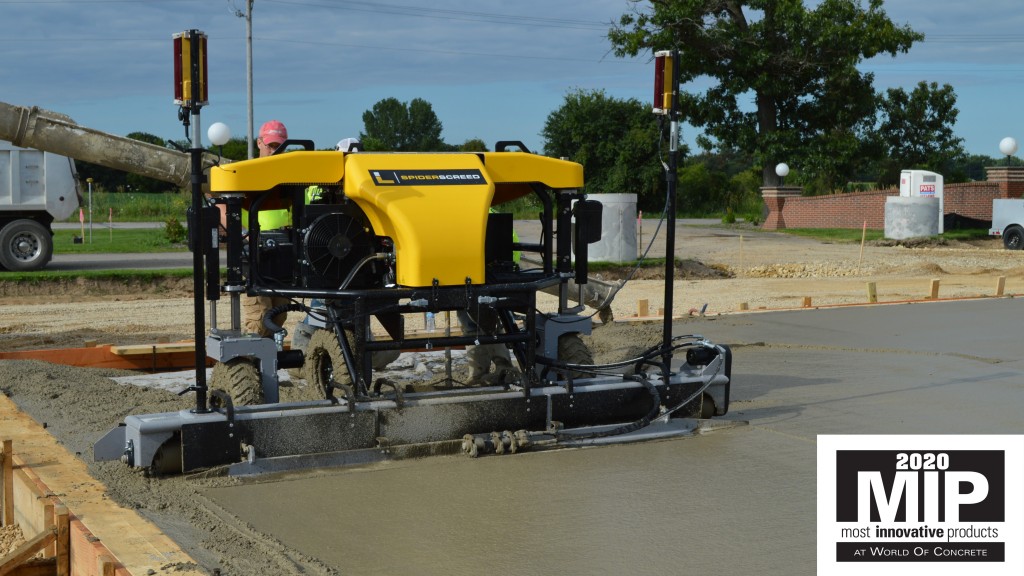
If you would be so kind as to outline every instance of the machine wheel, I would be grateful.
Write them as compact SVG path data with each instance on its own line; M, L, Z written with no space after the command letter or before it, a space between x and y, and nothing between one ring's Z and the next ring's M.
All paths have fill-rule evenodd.
M182 449L180 432L176 432L174 436L166 441L159 447L154 456L150 471L153 475L176 475L182 473Z
M590 365L594 364L593 355L591 351L582 340L578 333L568 333L560 336L558 343L558 360L570 364L577 364ZM574 371L570 373L573 378L590 376L588 373Z
M20 219L12 222L0 229L0 266L10 271L27 271L42 268L51 260L53 252L52 236L49 230L43 225L36 221L27 219Z
M705 392L702 396L702 401L700 413L700 418L705 419L710 419L714 417L716 409L715 403L712 397Z
M1003 239L1004 247L1009 250L1021 250L1024 246L1024 228L1018 225L1012 225L1005 230L1003 234Z
M264 404L264 396L262 388L260 371L252 360L245 358L236 358L224 363L216 363L213 369L211 379L211 386L225 390L231 397L233 402L236 406Z
M337 375L336 380L343 383L350 383L342 350L337 338L332 330L318 329L311 336L308 344L303 368L306 380L317 392L318 398L326 398L326 392L333 378Z

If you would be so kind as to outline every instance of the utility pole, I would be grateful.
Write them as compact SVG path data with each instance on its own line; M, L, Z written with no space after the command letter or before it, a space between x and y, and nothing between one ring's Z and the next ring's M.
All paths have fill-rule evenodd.
M247 144L247 158L251 160L254 156L254 144L253 140L254 126L253 99L253 74L252 51L252 11L254 0L246 0L247 5L245 19L246 17L246 44L247 90L247 111L248 115Z
M254 142L253 138L254 128L253 95L253 69L252 46L252 11L254 0L245 0L247 9L243 12L232 5L235 16L246 20L246 71L247 93L247 130L246 134L247 150L247 158L250 159L254 158Z

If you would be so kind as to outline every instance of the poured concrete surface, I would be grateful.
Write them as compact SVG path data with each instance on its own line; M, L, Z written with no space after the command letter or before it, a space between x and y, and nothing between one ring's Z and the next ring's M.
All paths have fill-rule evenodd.
M943 434L1020 433L1024 382L1018 334L1024 301L1006 299L737 315L677 324L676 334L699 332L717 342L735 345L733 403L727 419L751 423L704 436L636 445L470 459L446 458L289 476L262 482L206 490L206 495L261 531L348 574L675 574L709 572L720 574L813 574L815 570L816 435L821 434Z

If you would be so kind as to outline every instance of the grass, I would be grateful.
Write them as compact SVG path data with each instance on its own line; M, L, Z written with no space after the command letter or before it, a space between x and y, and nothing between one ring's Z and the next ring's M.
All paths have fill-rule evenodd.
M15 282L28 285L54 281L87 279L94 280L125 281L156 280L170 278L190 278L194 275L192 269L136 270L102 270L80 271L48 271L44 270L29 272L3 272L0 276L0 281L9 282Z
M89 242L89 229L86 225L84 243L76 244L73 239L81 235L83 230L56 230L54 237L54 252L58 254L134 253L175 252L187 252L187 246L179 243L173 243L167 239L163 228L147 229L110 229L105 225L93 225L92 242Z
M191 205L191 196L187 193L137 193L125 192L117 193L94 191L92 195L92 215L95 229L97 225L104 224L111 218L116 222L164 222L171 214L184 222L186 209ZM89 195L84 191L81 205L87 224L89 219ZM79 222L79 214L75 213L65 222Z
M862 237L862 229L823 229L785 228L777 231L784 233L838 243L847 243L860 242ZM957 229L946 232L936 237L948 240L961 240L984 239L989 237L987 229ZM879 240L884 239L884 232L880 230L866 230L866 241Z
M786 228L777 231L780 232L797 236L813 238L818 240L842 243L860 242L862 237L862 230L858 229L817 229L795 228ZM883 231L877 230L866 230L866 241L883 239L884 235Z

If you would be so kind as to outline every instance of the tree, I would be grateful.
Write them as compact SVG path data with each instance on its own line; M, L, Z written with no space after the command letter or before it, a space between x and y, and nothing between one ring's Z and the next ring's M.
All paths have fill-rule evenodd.
M487 152L488 148L486 144L482 139L476 138L466 140L463 144L456 146L456 151L469 152Z
M548 116L541 134L545 138L544 151L547 156L568 158L583 165L585 180L585 190L589 193L634 193L638 195L638 205L641 209L664 210L664 179L658 147L660 136L656 119L647 106L635 99L622 100L607 96L603 90L588 91L577 89L566 94L564 104Z
M882 0L870 0L865 10L858 0L824 0L813 9L807 9L801 0L651 0L651 11L625 14L608 33L616 55L635 55L647 50L680 49L679 73L681 85L705 77L717 81L703 93L682 93L679 98L682 118L719 142L752 154L761 167L764 185L780 184L773 167L779 162L799 163L802 150L818 150L813 159L820 167L834 172L859 156L857 141L869 125L876 107L871 75L855 68L860 61L884 53L894 56L924 37L906 26L896 26L884 13ZM741 103L753 99L754 110L747 110Z
M954 135L953 126L957 118L956 97L952 87L947 84L940 88L937 83L921 81L909 94L901 88L888 89L885 95L879 99L879 109L881 120L877 135L885 160L879 180L880 184L895 184L898 180L900 169L919 168L949 174L966 155L962 139Z
M408 103L403 103L392 97L376 102L371 110L364 112L363 117L365 132L360 134L360 139L367 150L384 151L444 151L446 146L441 139L442 125L434 112L430 103L417 97Z

